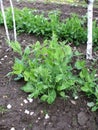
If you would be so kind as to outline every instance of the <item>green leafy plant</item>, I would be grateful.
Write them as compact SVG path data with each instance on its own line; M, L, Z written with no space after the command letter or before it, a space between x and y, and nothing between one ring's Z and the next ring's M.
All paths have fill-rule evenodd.
M52 37L52 33L55 32L55 33L58 37L59 40L66 40L68 44L70 42L71 42L77 45L79 45L81 43L85 43L86 41L86 29L84 25L85 21L82 17L81 19L76 15L71 15L71 17L61 21L60 18L60 11L52 11L48 13L47 17L46 18L43 12L43 14L39 14L34 10L26 8L23 8L22 10L15 8L14 8L16 24L16 28L18 33L20 33L24 32L38 35L42 35L42 36L50 38ZM12 16L11 13L11 9L9 8L8 7L5 11L7 22L7 24L10 30L11 29L13 28ZM2 23L2 16L1 14L1 25Z
M53 34L52 40L45 40L43 44L40 44L40 42L36 42L35 44L27 46L24 50L23 52L23 50L18 42L14 43L9 43L15 53L16 51L20 56L20 58L15 57L15 61L13 67L13 71L10 73L18 76L14 79L17 80L23 78L25 82L26 82L24 86L21 87L21 91L22 90L28 93L30 98L34 97L35 98L39 97L42 101L45 101L49 103L49 104L53 103L58 95L66 99L69 95L68 96L69 91L74 97L78 92L82 91L91 99L91 103L88 103L88 106L90 106L94 112L98 109L98 88L97 81L98 83L98 78L96 75L96 71L91 68L88 69L86 66L86 61L78 59L74 64L72 61L74 55L77 59L77 55L81 55L77 52L73 53L71 47L62 43L58 43L57 37Z
M78 15L74 14L72 14L69 18L61 20L60 19L60 11L52 11L48 13L47 17L45 17L44 12L42 14L38 14L38 11L34 9L24 8L21 10L17 8L14 8L16 24L16 28L18 33L20 33L24 32L39 35L41 35L45 37L51 38L53 31L57 35L59 40L66 40L67 43L72 43L76 45L79 45L83 43L86 43L87 39L87 28L85 24L86 23L86 19L84 17L80 18ZM5 11L7 23L9 29L12 29L13 27L12 15L11 8L7 8ZM98 22L94 21L93 26L93 42L95 46L97 45L98 41L98 35L97 37L98 31L97 23ZM2 14L0 11L0 24L2 25L4 21L3 22Z
M97 83L98 81L98 77L96 76L96 72L95 68L94 70L86 68L85 65L86 67L86 62L84 61L77 61L75 65L78 70L81 70L79 74L80 78L82 82L81 83L81 89L84 93L85 92L86 95L90 98L91 98L92 102L87 104L89 105L87 106L90 106L92 109L92 111L96 111L98 108L98 87Z
M86 36L87 38L86 27L84 26L85 20L86 19L82 19L82 21L76 14L72 14L71 17L66 19L65 22L66 23L62 23L62 27L61 30L62 28L61 34L62 32L62 38L66 38L66 39L69 43L73 43L77 45L81 44L79 43L83 44L81 43L86 43L86 39L87 41Z
M98 48L97 46L98 42L98 34L97 36L98 32L98 28L97 23L95 20L93 23L93 44L96 48L97 50Z
M27 82L26 83L21 89L28 93L31 98L33 97L35 98L40 97L40 99L49 103L49 104L53 103L57 96L58 95L59 95L64 98L68 97L67 96L67 92L70 91L74 92L75 88L75 87L78 83L78 78L72 73L73 69L71 63L71 61L73 54L71 47L67 45L62 44L58 44L56 36L54 34L52 40L48 41L47 40L41 45L38 41L37 43L33 45L27 46L23 52L22 52L21 48L19 52L17 53L22 54L21 59L17 58L15 58L15 62L13 66L13 69L12 74L14 74L18 76L16 79L25 78L23 79ZM15 50L17 49L16 45L19 46L17 43L14 47L16 47L16 49L14 48L13 50L17 51Z
M0 113L4 113L7 112L7 109L3 106L0 105Z

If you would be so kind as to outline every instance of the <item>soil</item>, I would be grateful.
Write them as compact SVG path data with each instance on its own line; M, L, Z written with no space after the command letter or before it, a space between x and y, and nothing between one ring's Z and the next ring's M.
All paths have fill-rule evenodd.
M80 94L78 99L74 99L70 98L66 101L58 97L56 101L51 105L42 102L38 99L34 99L30 102L27 98L27 94L20 90L20 88L24 83L23 81L19 81L17 82L13 80L13 77L8 78L6 75L12 70L11 66L12 67L15 55L5 42L6 36L5 31L3 26L0 26L0 130L98 130L98 113L96 112L91 112L91 111L87 106L88 99L86 98L84 94ZM86 8L72 6L68 5L53 4L39 2L37 3L17 2L13 1L14 5L15 6L21 8L26 7L35 8L39 10L40 12L43 11L49 11L53 10L58 9L62 11L62 18L66 18L67 17L73 12L77 13L81 16L86 14ZM23 47L30 43L33 44L38 40L42 42L44 38L33 36L35 35L32 35L22 34L18 36L18 41L21 43ZM98 16L98 10L94 8L94 17ZM7 2L4 2L5 6L6 7L10 6L8 0L5 1ZM13 33L14 32L10 31L10 36L13 40ZM10 107L11 104L11 109Z

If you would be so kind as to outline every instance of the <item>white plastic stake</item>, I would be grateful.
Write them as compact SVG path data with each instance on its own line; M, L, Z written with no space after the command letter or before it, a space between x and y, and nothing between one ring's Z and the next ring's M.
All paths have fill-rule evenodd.
M16 43L17 39L16 28L15 18L13 5L12 0L10 0L10 2L12 13L13 22L14 34L14 39Z
M89 0L88 3L88 11L87 9L88 13L87 11L88 15L87 13L88 21L87 25L88 29L87 42L87 46L86 59L92 60L90 59L94 58L92 56L92 43L93 45L92 41L93 43L92 36L92 28L93 14L93 6L94 0Z
M8 29L6 21L5 12L4 11L3 0L0 0L1 8L3 18L4 22L5 29L8 41L10 42L10 39Z

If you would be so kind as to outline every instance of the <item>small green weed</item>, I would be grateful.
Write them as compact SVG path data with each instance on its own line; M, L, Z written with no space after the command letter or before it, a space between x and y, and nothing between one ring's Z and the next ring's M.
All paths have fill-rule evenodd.
M0 113L5 113L7 110L4 106L0 106Z

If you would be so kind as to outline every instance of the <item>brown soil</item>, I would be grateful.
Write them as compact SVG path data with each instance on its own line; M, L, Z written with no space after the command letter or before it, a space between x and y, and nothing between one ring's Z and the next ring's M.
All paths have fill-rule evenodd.
M6 74L11 71L11 68L13 64L13 60L15 55L10 48L6 45L5 41L6 37L4 27L0 26L0 130L14 130L13 127L17 130L98 130L98 113L96 112L91 112L87 105L88 101L82 93L79 97L79 99L75 100L70 98L69 101L63 101L65 100L59 98L51 105L49 105L45 103L40 102L39 99L34 99L32 103L28 102L29 103L25 103L24 99L28 100L27 99L27 94L26 94L19 89L23 85L23 81L17 82L16 82L10 77L11 78L6 77ZM86 13L86 9L81 7L77 7L66 5L51 4L35 3L28 3L24 2L22 3L18 3L14 2L14 6L21 8L26 7L35 8L41 11L48 11L58 9L62 11L62 17L65 18L72 12L73 12L77 13L81 15L85 15ZM22 34L18 36L18 41L23 45L21 46L25 46L30 43L34 44L37 40L41 41L43 40L42 38L33 36L33 35ZM8 0L6 0L5 6L9 6L9 4ZM8 104L12 105L11 109L7 109ZM25 109L26 110L33 113L27 114L25 113ZM46 113L48 113L49 117L48 119L45 119ZM13 38L13 34L11 30L10 34L11 38ZM96 16L98 15L97 10L98 9L93 10L97 13ZM2 109L1 111L1 105L4 109L5 110Z

